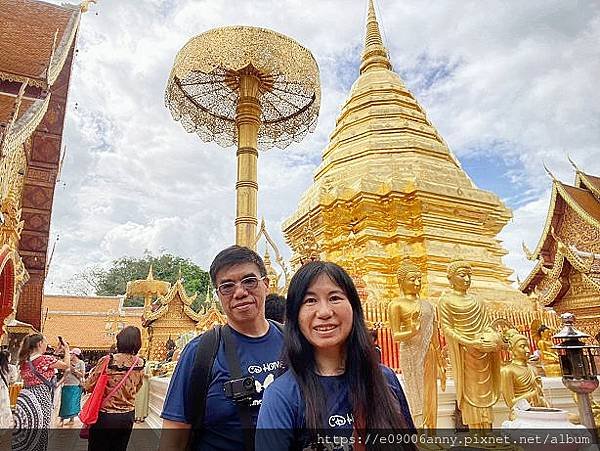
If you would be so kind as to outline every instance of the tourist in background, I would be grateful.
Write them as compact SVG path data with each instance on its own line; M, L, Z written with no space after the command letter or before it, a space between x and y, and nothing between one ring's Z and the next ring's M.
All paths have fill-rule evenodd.
M19 369L24 386L17 399L15 414L15 432L13 436L13 450L33 451L46 450L48 439L48 430L51 420L55 384L54 379L56 369L68 370L70 366L69 346L66 342L64 346L66 353L63 359L59 361L56 357L46 354L48 343L42 334L37 333L28 335L23 339L19 353Z
M390 369L380 364L364 321L361 303L352 279L341 267L329 262L313 261L302 266L292 278L288 291L286 309L286 327L283 353L288 371L275 380L265 392L258 419L256 438L256 450L273 450L304 449L317 444L317 431L326 430L328 436L350 439L354 433L377 430L415 431L405 396L396 376Z
M59 413L61 428L65 420L69 420L69 424L73 424L75 416L80 412L82 388L81 386L85 376L85 363L80 359L81 351L78 347L70 350L70 371L65 372L62 389L62 394Z
M11 434L10 433L14 425L13 416L10 405L10 396L9 385L14 382L13 379L16 379L16 368L12 365L9 364L10 355L8 351L3 348L0 352L0 449L1 451L10 449Z
M3 435L6 429L12 429L14 424L13 416L10 406L10 399L9 386L16 381L18 376L16 367L10 364L10 354L8 350L2 349L0 352L0 435Z
M126 451L134 422L135 400L136 395L142 384L145 361L137 356L141 346L141 334L139 328L132 326L126 326L116 337L116 347L117 353L108 355L101 358L92 370L84 384L85 390L91 393L104 367L104 363L108 358L108 366L106 372L108 376L108 382L105 390L103 403L96 423L91 426L89 432L88 451Z
M286 298L275 293L271 293L266 296L265 305L265 315L266 319L270 319L278 322L283 324L285 320L285 308Z

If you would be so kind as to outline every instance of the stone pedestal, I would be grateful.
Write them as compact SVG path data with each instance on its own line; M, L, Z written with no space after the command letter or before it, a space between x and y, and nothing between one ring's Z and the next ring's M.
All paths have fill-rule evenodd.
M154 429L157 434L159 434L162 427L163 421L160 415L162 411L166 396L170 380L170 377L153 377L149 379L149 388L148 413L144 423L150 428Z
M564 386L560 377L542 377L542 381L545 398L551 407L559 409L565 410L571 414L578 414L578 409L571 391ZM454 380L448 380L446 392L442 392L438 386L438 428L454 428L454 421L453 417L456 398ZM493 428L500 428L503 422L508 420L509 410L504 401L501 398L493 408L494 418ZM402 375L399 378L403 385Z

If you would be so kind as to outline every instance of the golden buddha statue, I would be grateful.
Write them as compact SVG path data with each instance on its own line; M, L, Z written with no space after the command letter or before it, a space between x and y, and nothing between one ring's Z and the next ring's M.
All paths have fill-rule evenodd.
M541 379L528 364L528 357L531 352L529 345L528 338L511 328L506 334L512 359L508 365L501 368L501 390L504 400L511 411L509 419L512 420L515 418L513 409L518 400L526 399L532 407L549 407L543 393Z
M462 414L463 423L474 429L491 429L493 421L492 406L498 401L500 390L500 356L499 351L502 345L502 337L492 328L490 319L484 303L467 293L471 283L472 268L468 262L457 260L450 263L447 271L451 289L444 292L440 297L439 306L441 324L447 343L455 381L457 402Z
M558 353L552 349L553 344L552 339L552 331L547 326L542 324L538 330L537 335L536 333L537 340L536 344L540 354L540 362L544 371L545 376L550 377L561 377L562 373L559 361Z
M402 297L391 302L388 307L388 316L394 340L400 342L400 362L406 385L406 393L415 425L419 428L435 429L437 424L437 379L440 378L442 390L445 390L446 377L444 361L441 355L436 314L432 304L419 298L422 274L420 268L405 258L397 273L398 283L401 289Z

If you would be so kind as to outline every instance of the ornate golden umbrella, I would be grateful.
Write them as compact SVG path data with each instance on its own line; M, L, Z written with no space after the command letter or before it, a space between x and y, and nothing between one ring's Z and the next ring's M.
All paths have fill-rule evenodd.
M197 133L203 141L214 141L225 148L237 144L237 170L236 244L255 247L257 219L257 168L258 150L265 150L274 146L283 149L293 141L300 142L306 134L315 129L320 103L320 87L318 67L311 52L287 36L261 28L237 26L213 29L191 39L178 53L168 81L165 101L174 119L180 121L186 131Z

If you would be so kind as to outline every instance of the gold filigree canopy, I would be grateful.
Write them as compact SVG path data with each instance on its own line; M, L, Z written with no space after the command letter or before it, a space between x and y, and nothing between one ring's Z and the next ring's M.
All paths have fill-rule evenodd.
M310 51L292 39L267 29L243 26L233 26L210 30L191 39L178 53L168 81L165 97L165 101L174 119L180 121L187 132L196 132L203 141L214 141L225 148L236 144L238 132L235 121L239 97L239 82L242 75L253 75L260 80L257 97L261 108L261 121L258 133L258 149L265 150L274 146L283 149L293 141L300 142L307 133L313 131L316 125L320 104L320 84L318 66Z

